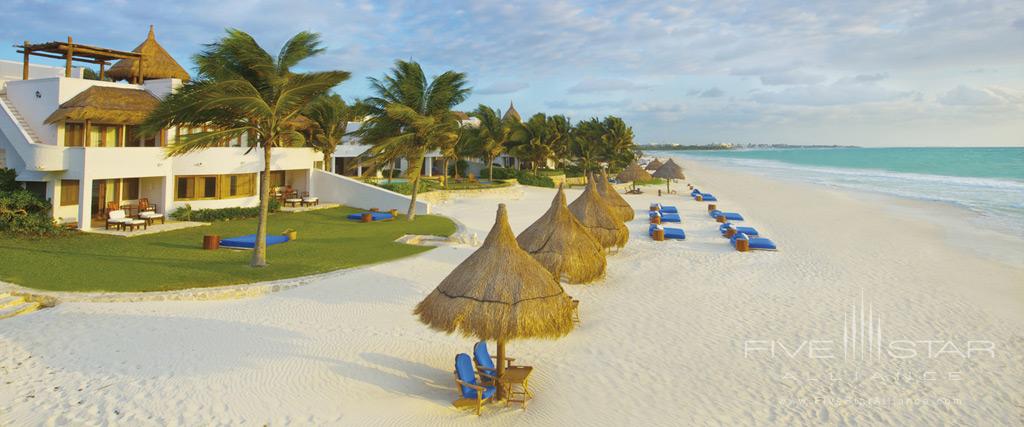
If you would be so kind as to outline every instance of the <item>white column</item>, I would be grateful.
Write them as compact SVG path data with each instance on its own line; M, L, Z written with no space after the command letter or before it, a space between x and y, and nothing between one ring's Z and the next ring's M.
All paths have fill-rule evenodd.
M425 157L425 163L424 167L425 171L425 176L429 176L428 177L432 176L433 161L433 157Z
M314 188L313 179L313 174L314 172L312 168L307 170L306 183L306 190L311 196L315 196L316 192Z
M163 188L159 207L162 211L159 213L163 213L167 219L172 211L174 184L174 175L165 175L162 179Z
M78 203L79 211L78 218L80 230L86 231L91 229L91 206L92 184L93 181L84 176L79 182L79 198Z
M363 172L361 164L358 164L356 170L357 168L357 176L362 176Z

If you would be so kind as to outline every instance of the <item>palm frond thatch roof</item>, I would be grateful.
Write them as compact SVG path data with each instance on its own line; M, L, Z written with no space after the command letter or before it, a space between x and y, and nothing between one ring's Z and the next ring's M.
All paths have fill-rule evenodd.
M573 328L571 299L549 271L520 247L508 223L507 209L504 204L499 204L496 221L481 247L454 269L413 311L422 322L435 329L450 333L458 331L464 336L501 342L519 338L555 338L568 334Z
M660 161L661 160L655 159L654 160L647 164L646 168L645 169L649 171L653 171L656 170L664 164Z
M563 279L569 283L588 283L603 277L606 267L604 248L587 230L568 209L564 192L560 185L548 211L518 236L517 240L520 246L557 278Z
M190 79L189 75L155 39L154 29L151 24L147 38L137 47L132 52L142 53L142 80L173 78L185 81ZM130 80L137 75L137 58L127 58L117 62L106 72L106 76L116 80Z
M606 172L602 170L597 187L598 191L613 212L621 221L626 222L633 220L635 216L635 212L633 208L618 192L610 183Z
M642 167L638 163L633 163L617 175L617 180L624 182L632 182L640 180L651 180L654 178Z
M652 174L654 177L668 179L685 179L685 176L681 167L670 158L667 162L660 167Z
M135 125L144 121L147 116L159 103L158 99L145 90L98 86L92 86L64 103L46 119L45 123L50 124L62 121L79 121L90 120L97 123Z
M594 178L590 175L585 189L581 195L569 205L569 209L581 223L605 248L622 247L628 242L629 231L618 217L611 209L597 190L597 185Z

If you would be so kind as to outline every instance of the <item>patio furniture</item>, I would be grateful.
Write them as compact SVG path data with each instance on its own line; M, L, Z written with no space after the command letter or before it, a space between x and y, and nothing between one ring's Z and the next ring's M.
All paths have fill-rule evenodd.
M474 345L474 360L476 369L482 372L487 373L493 376L497 376L497 369L494 363L496 357L490 355L487 346L486 341L480 341ZM506 357L506 369L514 367L513 363L515 359L510 357Z
M130 204L123 204L119 206L119 210L123 210L126 212L126 216L128 217L132 217L136 216L136 207Z
M219 246L235 249L252 249L255 247L256 239L255 233L238 237L224 239L220 239ZM267 235L265 239L265 243L268 247L272 245L283 243L289 241L288 236L278 235Z
M112 201L108 201L106 204L106 211L108 212L118 210L122 209L121 208L118 203L119 202Z
M500 384L505 390L506 406L512 403L520 403L525 411L528 401L533 397L528 387L528 380L533 368L529 366L515 366L507 369L504 374L499 380Z
M142 219L126 218L121 224L121 228L130 231L135 231L139 227L143 227L144 229L148 229L149 221Z
M111 225L115 225L115 228L119 230L123 228L123 224L129 219L126 215L124 210L116 209L107 211L107 218L105 224L105 229L109 230Z
M154 211L150 210L151 211L142 211L138 214L138 218L142 220L146 221L147 225L152 225L156 220L160 220L161 224L165 224L165 216Z
M138 202L137 208L140 213L148 211L153 211L157 210L157 206L149 202L148 198L140 198Z
M319 202L318 197L313 197L307 192L303 192L301 198L301 206L317 206Z
M301 198L291 197L286 197L284 200L285 205L288 205L292 207L295 207L302 203L303 200Z
M480 415L483 404L491 401L494 397L497 390L494 385L496 378L488 374L474 370L473 363L469 355L460 352L455 359L455 368L454 372L457 389L457 398L452 404L458 408L469 407L475 407L476 414ZM484 379L486 379L493 385L482 385Z

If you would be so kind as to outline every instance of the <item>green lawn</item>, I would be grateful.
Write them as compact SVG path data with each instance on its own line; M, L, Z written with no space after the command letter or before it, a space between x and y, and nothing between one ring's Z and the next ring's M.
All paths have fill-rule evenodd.
M38 289L61 291L156 291L228 285L296 277L396 259L426 251L431 248L393 243L403 234L450 235L457 229L448 218L429 215L417 216L413 223L401 218L395 221L364 223L346 220L345 215L359 211L348 208L335 208L301 213L275 213L270 216L270 232L277 235L288 228L298 230L298 240L268 247L268 267L259 269L248 267L251 251L224 250L208 251L201 249L203 234L217 234L224 238L255 233L256 219L217 222L211 225L130 238L84 233L65 238L35 239L0 237L0 280Z

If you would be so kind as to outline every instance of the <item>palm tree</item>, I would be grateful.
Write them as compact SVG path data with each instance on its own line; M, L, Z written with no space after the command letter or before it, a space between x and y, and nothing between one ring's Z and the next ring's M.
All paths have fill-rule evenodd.
M570 137L571 138L570 145L572 156L585 172L596 171L597 162L601 160L603 141L604 129L601 122L596 118L580 122L574 127Z
M142 132L153 133L168 127L199 128L207 127L213 130L186 135L166 148L167 156L176 156L216 146L247 134L251 150L263 149L264 167L260 182L260 208L256 239L251 265L258 268L266 265L266 239L270 193L271 147L305 144L305 137L291 125L308 104L348 78L350 73L343 71L293 72L292 68L304 60L323 52L318 33L300 32L287 41L276 58L263 49L249 34L236 29L228 29L225 37L209 45L192 59L198 68L198 76L162 100L143 124Z
M506 150L516 124L512 119L503 119L500 112L482 104L470 115L479 119L480 124L475 133L473 144L475 153L485 160L488 167L488 179L493 181L493 161Z
M602 141L602 160L607 161L610 167L617 170L622 169L635 159L635 147L633 139L633 132L631 127L627 126L621 118L614 116L608 116L602 121L601 125L604 131L601 137Z
M570 136L573 127L570 120L563 115L553 115L548 118L551 135L551 147L558 167L564 165L565 160L569 159L571 154L570 145Z
M536 113L527 122L517 126L511 139L514 144L510 151L518 157L530 161L532 173L536 174L539 166L546 163L554 154L552 147L554 136L552 124L543 113Z
M398 60L389 74L380 79L370 78L371 85L377 96L364 99L370 118L355 134L362 136L362 141L371 146L367 153L369 157L383 156L387 158L405 157L410 165L406 174L412 187L411 199L407 215L408 220L414 220L419 183L423 160L427 151L441 147L458 137L458 118L451 109L466 99L470 93L465 74L453 71L446 71L429 82L418 62Z
M365 107L358 101L353 105L348 105L338 94L324 94L317 98L307 106L303 114L316 125L314 129L310 143L314 149L323 154L324 171L333 171L332 156L338 146L347 132L348 123L361 116Z

